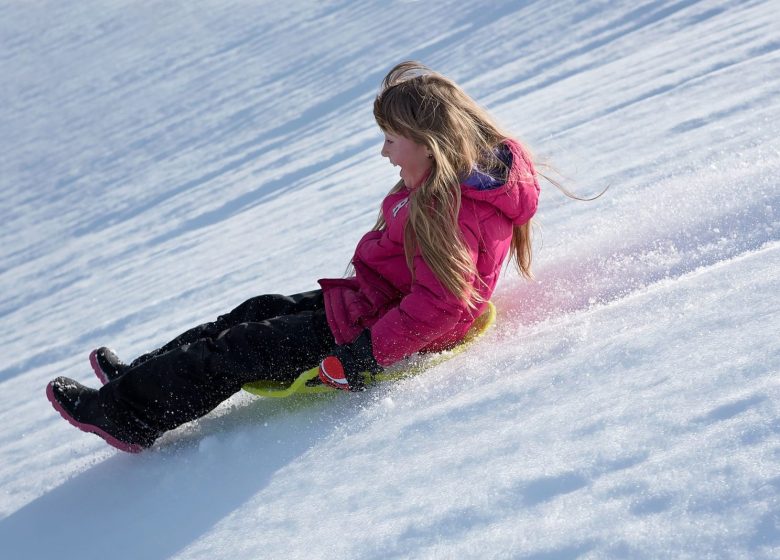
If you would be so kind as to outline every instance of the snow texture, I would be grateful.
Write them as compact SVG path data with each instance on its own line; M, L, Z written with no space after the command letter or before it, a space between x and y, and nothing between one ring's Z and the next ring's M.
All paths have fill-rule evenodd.
M524 1L122 2L44 0L0 3L0 306L2 361L0 365L0 541L5 559L504 558L545 559L780 558L780 40L780 3L774 0ZM108 344L129 359L261 292L295 293L313 288L317 278L342 276L358 238L372 225L380 201L398 175L379 155L382 138L371 117L371 103L386 70L403 59L418 59L452 77L564 176L566 186L585 197L611 187L597 202L574 202L544 183L538 219L534 283L507 272L494 298L500 313L496 327L469 351L410 380L387 384L363 394L283 403L238 394L208 416L168 434L141 456L122 454L65 423L45 399L44 386L58 374L96 385L86 358L91 348Z

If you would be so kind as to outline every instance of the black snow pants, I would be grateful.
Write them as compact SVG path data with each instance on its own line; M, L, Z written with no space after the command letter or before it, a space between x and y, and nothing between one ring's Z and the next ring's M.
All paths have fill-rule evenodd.
M321 289L291 296L265 295L252 298L214 321L192 328L158 349L136 359L121 377L106 384L99 391L101 403L106 413L112 420L145 437L155 437L184 423L203 416L240 389L244 383L259 380L291 381L302 371L315 366L334 349L335 342L325 316L323 295Z

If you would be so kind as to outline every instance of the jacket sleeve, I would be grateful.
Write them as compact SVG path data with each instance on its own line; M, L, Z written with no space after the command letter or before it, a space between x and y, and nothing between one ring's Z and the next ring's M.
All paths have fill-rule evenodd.
M387 366L416 352L453 329L464 313L469 313L468 303L450 292L438 279L419 253L414 260L415 274L410 293L403 297L398 305L388 311L371 328L371 336L374 355L380 365ZM473 262L477 262L478 238L469 228L462 228L466 245ZM471 284L474 280L473 276L467 279Z

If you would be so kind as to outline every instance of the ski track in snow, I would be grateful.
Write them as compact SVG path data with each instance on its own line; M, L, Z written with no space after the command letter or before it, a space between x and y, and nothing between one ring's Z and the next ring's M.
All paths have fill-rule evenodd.
M0 312L3 361L0 365L0 541L10 558L414 558L775 558L780 556L780 367L778 290L780 286L780 39L780 4L774 1L520 2L376 2L220 3L45 2L0 4L0 72L4 77L0 110ZM397 177L379 155L380 137L371 117L371 101L387 68L412 57L452 76L562 174L566 185L584 196L611 188L595 203L572 202L545 183L538 218L535 283L507 273L494 297L500 313L497 327L469 352L412 379L333 399L269 402L238 394L205 418L168 434L141 456L122 455L64 423L44 398L45 382L60 374L94 384L85 358L92 347L110 343L124 356L134 356L258 293L306 291L317 278L342 276L356 241L373 222L378 203Z

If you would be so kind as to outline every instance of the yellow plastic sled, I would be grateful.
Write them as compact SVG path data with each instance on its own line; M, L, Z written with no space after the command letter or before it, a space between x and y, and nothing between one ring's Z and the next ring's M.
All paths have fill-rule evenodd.
M429 368L439 364L464 351L494 324L496 317L496 310L492 302L488 302L488 307L475 321L460 344L449 350L438 353L420 354L391 367L378 374L372 375L368 373L364 374L367 383L381 382L415 375ZM304 394L332 393L337 390L323 384L318 377L318 367L314 367L301 373L291 384L273 381L257 381L243 385L244 390L259 396L266 397L282 398Z

